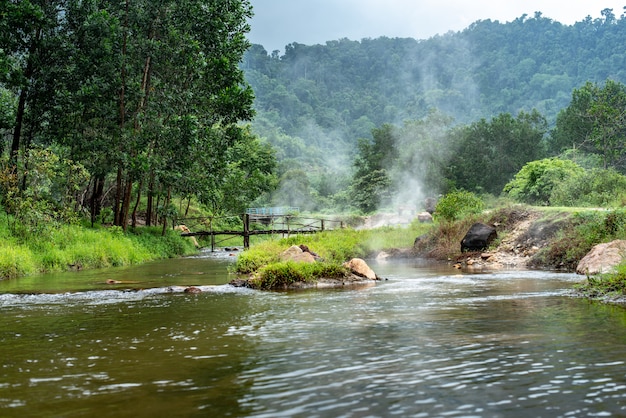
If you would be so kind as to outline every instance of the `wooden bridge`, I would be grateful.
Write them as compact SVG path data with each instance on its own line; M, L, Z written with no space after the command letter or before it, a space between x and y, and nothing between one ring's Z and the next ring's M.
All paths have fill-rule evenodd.
M292 235L316 233L344 227L344 222L340 220L317 218L309 218L294 214L264 214L246 213L240 216L183 218L176 221L178 225L184 225L188 228L188 232L183 231L180 236L211 236L211 250L214 251L216 245L235 236L241 236L243 240L243 246L246 250L250 245L250 236L257 235L281 235L286 238ZM232 229L225 229L216 225L230 224L238 224ZM218 236L228 237L216 242Z

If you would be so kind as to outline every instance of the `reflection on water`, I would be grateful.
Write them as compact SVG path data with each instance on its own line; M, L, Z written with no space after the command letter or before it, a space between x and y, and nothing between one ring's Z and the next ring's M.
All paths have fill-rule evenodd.
M204 282L204 278L226 283L228 260L206 258L165 263L125 270L122 274L142 283L142 287L114 290L93 279L93 291L60 291L75 285L75 274L46 294L36 294L35 280L25 295L0 286L0 411L1 416L255 416L259 417L514 416L626 416L626 314L622 308L595 304L567 297L566 292L579 278L572 275L530 271L460 273L447 266L392 262L374 267L378 274L389 279L366 289L264 293ZM195 295L171 292L171 286L199 284L205 292ZM222 271L193 276L191 272Z

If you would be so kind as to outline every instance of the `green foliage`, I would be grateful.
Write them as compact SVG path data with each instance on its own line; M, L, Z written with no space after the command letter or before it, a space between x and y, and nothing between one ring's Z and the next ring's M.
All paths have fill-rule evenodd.
M479 193L487 193L499 195L505 185L527 162L539 159L545 156L544 137L547 130L546 119L535 110L530 113L520 112L515 119L509 114L501 114L488 121L484 119L465 127L461 127L452 134L456 152L448 164L447 175L456 187Z
M4 242L0 247L0 279L7 279L14 278L36 272L36 264L32 252L25 246L7 245Z
M481 213L484 209L484 204L481 198L471 192L463 190L455 190L443 196L438 202L436 206L434 215L437 219L441 219L447 222L450 222L461 219L469 215Z
M423 203L418 201L422 193L434 194L447 187L443 174L452 152L450 147L442 146L442 143L450 142L447 136L453 120L438 112L433 110L423 119L416 121L407 121L401 128L386 124L379 129L372 129L372 141L361 139L358 144L358 155L354 162L354 171L350 188L350 195L353 205L364 212L369 213L381 208L397 205L411 205L418 206ZM400 198L396 196L412 196L409 198Z
M209 3L196 0L165 0L160 2L100 3L89 1L10 2L0 4L0 118L0 129L13 131L9 162L10 173L15 176L16 195L9 196L10 189L2 190L5 203L15 197L46 202L60 215L68 218L85 200L89 187L94 187L93 218L98 216L102 202L111 203L116 224L126 229L131 205L146 188L152 197L161 193L169 199L172 193L205 195L230 180L245 188L247 199L272 186L271 179L255 189L254 179L261 181L273 171L271 154L265 149L227 151L235 144L254 143L253 135L244 136L238 122L251 119L253 95L238 64L249 45L245 37L252 8L247 0L217 0ZM116 192L104 201L105 182L115 180ZM245 159L254 154L256 161L254 168ZM87 171L96 181L86 183ZM8 125L4 119L14 116ZM10 108L19 102L15 112Z
M623 207L626 200L626 176L613 169L592 169L582 172L578 172L565 178L553 188L550 198L550 203L557 206L590 207Z
M558 152L573 147L598 156L602 161L603 169L615 168L623 172L626 168L623 139L626 135L626 129L624 123L624 109L626 105L626 85L608 78L602 86L597 83L587 82L581 88L573 90L571 104L559 113L551 141L553 149Z
M626 295L626 264L622 263L617 267L617 271L614 273L598 275L599 276L588 276L586 282L577 286L576 285L576 290L586 297L593 298L611 298L613 297L620 298Z
M19 233L25 229L13 215L2 214L0 229L0 279L12 278L42 272L50 272L65 271L71 268L83 268L87 269L136 264L152 260L191 254L196 251L193 245L174 231L168 231L165 237L161 237L161 231L157 228L141 228L133 234L125 234L121 227L101 228L87 228L74 224L60 224L56 222L46 222L39 225L38 233Z
M526 162L557 155L574 144L585 152L592 152L592 138L578 135L589 122L573 114L568 122L579 126L571 131L556 129L563 134L546 141L534 135L534 128L543 133L554 124L560 111L570 105L573 90L586 82L603 83L608 79L626 83L626 54L622 52L626 37L624 30L626 15L610 18L610 12L597 19L580 16L580 21L568 26L537 13L505 22L483 20L472 23L464 30L421 40L382 37L358 41L330 40L324 45L288 44L282 56L278 51L268 52L260 45L254 45L244 56L242 67L256 95L254 129L276 147L279 165L287 159L304 168L309 175L323 171L344 175L355 151L360 152L357 141L368 136L373 128L400 121L422 121L433 108L450 117L460 127L497 116L492 127L477 126L477 132L462 132L453 140L433 142L440 147L421 147L423 153L414 153L406 146L400 147L400 157L416 155L414 168L428 192L445 193L450 185L480 193L498 194ZM505 118L496 115L517 115L521 108L532 120L533 108L547 123L517 120L516 116ZM394 170L387 166L385 173L392 187L396 187ZM351 187L351 193L357 193L359 208L369 201L358 193L359 188ZM596 115L616 116L599 108ZM372 201L380 191L372 186ZM374 181L384 180L380 175Z
M320 278L339 279L348 275L348 270L340 265L322 262L318 263L279 262L261 267L250 283L253 287L266 290L283 288L295 283L301 282L308 283L317 281Z
M567 179L576 177L584 173L584 170L574 162L570 160L564 160L556 158L552 158L529 162L523 166L521 170L516 174L513 180L506 184L503 191L517 201L530 204L548 205L552 203L551 198L553 191Z

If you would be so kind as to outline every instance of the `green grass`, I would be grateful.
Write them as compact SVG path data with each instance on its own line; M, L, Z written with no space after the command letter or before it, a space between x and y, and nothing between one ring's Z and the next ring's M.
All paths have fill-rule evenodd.
M141 228L124 234L119 227L104 228L100 227L93 228L77 225L65 225L53 223L30 233L23 233L24 228L17 228L13 219L2 213L0 217L0 280L38 273L64 271L77 268L89 269L138 264L157 259L167 258L194 253L196 250L191 242L173 231L167 231L166 236L161 236L162 229L158 227L150 228Z
M617 267L617 271L612 274L604 274L596 276L589 276L586 282L577 286L576 289L580 295L590 298L597 299L606 298L611 299L624 298L626 295L626 262Z
M323 278L338 279L346 276L348 272L346 268L334 263L328 263L324 262L318 263L297 263L288 261L269 264L259 269L258 274L250 280L250 285L255 288L267 290L281 288L285 288L292 284L301 282L306 283L316 282L318 278Z

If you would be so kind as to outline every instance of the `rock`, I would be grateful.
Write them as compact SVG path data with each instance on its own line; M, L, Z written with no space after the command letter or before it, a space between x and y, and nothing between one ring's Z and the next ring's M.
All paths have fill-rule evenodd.
M310 249L309 247L303 244L299 245L299 247L302 251L306 253L310 253L316 260L321 259L321 258L318 254L311 250Z
M377 277L373 270L369 267L365 261L359 258L354 258L349 261L343 264L343 266L349 268L351 272L359 276L364 277L371 280L376 280Z
M192 286L185 288L184 293L185 293L195 294L202 293L202 290L199 288Z
M591 275L615 272L615 267L621 263L626 256L626 240L617 240L609 243L605 243L594 246L588 254L580 260L576 269L576 274Z
M433 221L433 216L428 212L421 212L417 214L417 218L420 223L432 223Z
M280 259L283 261L304 262L307 263L312 263L316 262L315 257L309 252L304 252L299 246L293 245L282 253L281 252Z
M381 251L377 254L376 259L378 261L383 261L387 259L392 256L390 254L384 251Z
M435 211L437 203L437 199L432 197L428 197L430 198L426 198L425 203L425 210L432 215Z
M497 238L497 233L494 227L481 223L476 223L470 227L470 228L461 242L461 251L481 251L487 249L491 243Z

